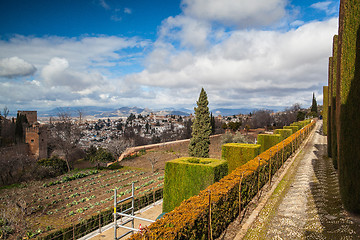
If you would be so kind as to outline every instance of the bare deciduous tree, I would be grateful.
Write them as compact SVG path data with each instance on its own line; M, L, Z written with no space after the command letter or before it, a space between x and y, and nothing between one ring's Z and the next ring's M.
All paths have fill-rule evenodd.
M116 159L118 159L124 151L128 148L135 146L134 141L135 140L124 139L126 138L122 138L118 139L115 139L111 140L109 144L106 145L106 148L113 154Z
M64 156L64 161L65 159L69 172L71 169L71 161L74 159L71 159L71 154L77 151L79 142L82 136L82 132L78 126L72 123L70 113L62 110L64 109L59 109L58 116L58 120L53 126L50 130L50 136L49 141L52 146L57 150L63 152Z
M1 114L4 116L5 120L9 114L9 110L7 106L6 105L3 109L3 113Z
M147 159L150 163L152 168L152 172L154 172L154 170L155 166L158 161L158 158L156 156L152 156L150 155L146 157Z
M77 111L79 118L79 124L83 123L82 122L82 119L84 115L84 110L82 109L77 109Z
M261 128L266 127L271 125L272 121L271 115L269 115L273 112L269 110L257 110L259 111L255 111L252 116L251 123L252 127L257 128Z

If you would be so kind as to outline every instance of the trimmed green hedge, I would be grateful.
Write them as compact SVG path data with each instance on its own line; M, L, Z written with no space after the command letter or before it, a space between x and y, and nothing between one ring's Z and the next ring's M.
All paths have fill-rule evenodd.
M295 123L291 123L290 126L297 126L299 131L305 124L306 123L300 122L293 122Z
M292 130L292 134L293 134L299 130L298 126L284 126L283 129L291 129Z
M260 151L261 145L257 144L232 143L231 143L227 143L227 144L222 145L222 159L225 159L228 163L228 172L230 173L235 169L240 166L244 164L255 157L260 154Z
M202 190L226 176L228 172L228 165L226 161L217 159L203 158L185 157L166 162L165 169L164 195L163 204L163 212L170 212L176 207L180 205L182 201L187 199L197 194Z
M337 106L336 102L338 84L341 83L337 80L338 78L338 74L337 76L338 70L338 48L339 40L338 35L334 35L333 40L333 64L332 71L333 69L332 83L331 102L331 124L332 128L331 133L332 134L331 139L331 156L333 161L333 165L336 170L338 168L338 164L337 159L338 159L337 140L337 122L336 118Z
M328 132L328 86L323 86L323 109L322 113L323 119L323 134L327 136Z
M328 78L328 84L329 88L328 95L328 117L327 122L328 128L327 143L327 147L328 157L332 158L331 157L332 147L331 143L332 129L332 123L331 118L332 120L331 114L332 114L331 110L332 98L332 86L333 72L332 68L333 64L333 57L329 57L329 61Z
M340 57L338 77L340 96L337 96L338 104L341 104L337 111L339 123L336 127L338 132L338 157L339 179L340 191L344 207L348 210L355 213L360 213L360 182L359 178L360 162L360 150L359 146L360 140L360 0L342 0L340 5L339 24L339 53L341 53Z
M261 147L260 151L263 152L275 145L281 141L281 135L279 134L259 134L257 137L257 143L261 145Z
M280 134L281 138L281 140L283 140L287 138L292 135L292 129L277 129L273 132L276 134Z

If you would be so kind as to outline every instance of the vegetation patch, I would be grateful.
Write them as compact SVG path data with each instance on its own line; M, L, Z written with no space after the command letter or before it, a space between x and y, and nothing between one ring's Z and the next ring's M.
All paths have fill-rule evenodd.
M184 157L167 162L165 166L165 180L164 189L163 212L171 212L175 207L179 206L181 202L197 194L210 185L218 181L227 174L228 170L227 162L224 160L205 158L188 158Z
M259 134L257 137L257 141L261 146L261 147L260 151L263 152L275 145L281 141L281 135L279 134Z
M257 144L253 144L231 143L227 143L222 146L222 158L225 159L228 163L229 173L230 173L238 167L244 164L255 157L260 154L260 151L261 145Z

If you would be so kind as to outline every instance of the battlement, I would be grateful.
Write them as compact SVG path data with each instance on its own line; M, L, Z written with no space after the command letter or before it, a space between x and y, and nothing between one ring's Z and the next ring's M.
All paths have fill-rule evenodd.
M35 133L39 134L40 132L40 127L37 125L33 126L27 127L25 131L27 132L25 133Z
M37 111L18 111L18 114L25 115L27 119L29 124L31 125L37 122Z

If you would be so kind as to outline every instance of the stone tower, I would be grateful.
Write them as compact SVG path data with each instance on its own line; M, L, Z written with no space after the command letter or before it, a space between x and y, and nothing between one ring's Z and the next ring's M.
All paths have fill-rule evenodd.
M18 114L25 115L28 121L29 125L33 125L33 124L37 123L37 111L18 111Z
M18 111L19 116L20 115L25 115L28 121L29 126L25 130L25 142L28 144L29 148L29 155L30 155L38 159L47 158L47 129L43 127L41 127L39 123L37 121L37 111Z
M26 128L25 135L25 141L29 146L29 153L36 158L40 159L49 157L47 155L47 133L46 128L40 127L38 123Z

